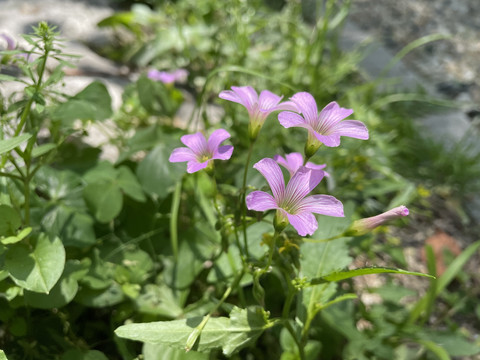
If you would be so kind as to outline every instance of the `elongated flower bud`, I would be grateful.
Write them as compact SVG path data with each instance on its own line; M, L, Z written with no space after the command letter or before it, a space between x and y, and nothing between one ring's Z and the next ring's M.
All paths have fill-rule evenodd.
M365 218L358 220L354 221L350 228L345 232L345 236L360 236L365 234L371 231L381 225L390 220L409 215L409 211L407 207L402 205L403 206L396 207L381 214L371 217Z

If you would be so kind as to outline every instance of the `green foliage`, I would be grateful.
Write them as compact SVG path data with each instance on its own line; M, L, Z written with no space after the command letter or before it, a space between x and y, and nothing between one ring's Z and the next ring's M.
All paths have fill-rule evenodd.
M479 354L478 344L459 321L479 312L475 275L464 269L467 262L478 253L478 241L465 249L435 281L431 275L396 268L409 268L401 247L386 226L376 234L353 239L342 235L355 218L370 216L401 204L429 208L424 193L444 184L454 193L468 194L477 189L478 158L473 141L447 149L423 137L410 118L411 100L427 99L417 94L379 94L376 82L366 82L357 68L362 49L344 54L337 46L337 37L349 10L349 1L326 1L323 8L307 10L307 2L288 1L274 10L261 2L230 1L222 2L181 0L174 2L156 2L151 8L140 4L103 20L99 26L125 29L133 34L133 40L109 49L111 57L139 68L141 75L125 88L120 109L114 111L106 85L96 80L72 97L58 92L57 84L63 80L63 66L70 66L54 28L43 22L25 37L35 61L14 60L24 78L1 76L0 81L21 81L25 88L8 99L0 98L0 348L5 348L10 359L134 359L142 352L145 359L279 358L284 359L442 359ZM264 186L264 178L250 167L261 158L304 149L305 132L282 129L271 115L253 147L248 174L243 169L249 158L246 111L223 101L219 124L205 111L224 88L246 84L288 96L297 91L311 91L319 105L335 100L355 109L355 117L367 123L372 139L366 142L344 139L340 148L321 148L311 161L327 164L331 176L320 184L318 192L332 194L345 202L345 219L317 215L318 229L311 237L301 239L289 226L279 234L273 229L273 214L244 211L244 193ZM177 124L207 133L214 127L227 127L236 152L229 162L215 162L214 176L208 173L185 174L185 164L169 164L169 156L187 130L178 129ZM120 151L115 164L100 159L101 149L85 145L78 123L95 125L109 118L115 122L115 137L109 141ZM383 287L357 289L357 276L384 274L429 276L425 297L418 299L418 292L399 285L395 277L387 276ZM188 68L190 75L183 90L145 77L146 66L161 69ZM179 122L176 118L186 91L194 95L195 113ZM363 293L378 293L381 303L364 304ZM360 253L374 264L381 256L382 266L358 265ZM426 250L430 274L436 274L434 254ZM418 45L438 37L433 36L411 44L394 61ZM58 65L52 69L45 66L52 57Z

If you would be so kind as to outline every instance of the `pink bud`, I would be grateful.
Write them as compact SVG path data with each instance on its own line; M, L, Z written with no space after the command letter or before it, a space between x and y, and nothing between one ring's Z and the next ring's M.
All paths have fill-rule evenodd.
M381 214L371 217L365 218L355 221L347 232L349 236L350 235L358 236L363 235L369 232L379 226L390 220L409 215L409 211L407 207L402 205L403 206L396 207Z

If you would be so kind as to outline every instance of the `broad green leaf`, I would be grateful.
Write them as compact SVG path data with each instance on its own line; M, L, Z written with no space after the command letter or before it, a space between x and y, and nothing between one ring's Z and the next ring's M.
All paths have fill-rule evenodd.
M83 247L90 246L96 242L96 238L94 230L94 221L92 217L79 209L78 207L68 206L62 201L59 205L51 209L42 219L41 223L47 233L51 235L57 235L62 239L64 246Z
M110 162L106 161L102 161L97 164L86 172L83 176L83 180L89 184L102 181L114 181L118 176L118 171Z
M67 351L66 351L60 359L63 360L108 360L108 358L101 352L97 350L88 350L72 349Z
M70 99L57 107L52 116L56 119L60 119L67 124L77 119L84 120L90 120L101 121L111 116L112 112L111 105L111 97L105 85L100 82L97 81L93 82L80 92Z
M274 325L266 319L266 314L259 308L240 309L234 306L229 318L225 317L210 318L203 329L199 338L193 350L202 351L207 351L217 348L222 348L224 354L228 356L257 339L264 331ZM180 349L184 349L188 338L192 332L202 321L204 317L196 317L187 319L159 322L132 324L123 325L115 330L116 335L133 340L141 341L147 343L162 344L171 346Z
M146 201L146 197L140 184L135 176L129 168L125 166L123 166L118 169L118 174L117 183L124 193L130 197L140 202Z
M160 344L145 343L143 347L143 355L145 360L209 360L210 358L208 354L203 353L195 351L186 352L185 350L181 349L176 349L166 345Z
M109 182L103 181L101 182L91 183L86 186L83 191L83 196L88 207L98 221L102 223L107 223L115 218L121 211L123 204L123 196L120 188L116 184Z
M3 350L0 350L0 360L8 360Z
M37 173L35 177L37 191L39 195L52 201L55 202L62 199L76 200L74 205L77 209L81 204L78 204L77 199L81 198L82 179L79 175L72 171L68 170L58 170L44 165Z
M434 278L432 275L417 272L413 272L400 269L387 268L379 267L370 267L366 268L362 268L351 270L334 272L323 276L312 279L310 282L311 285L315 285L330 282L335 282L358 276L373 274L387 273L391 273L407 275L413 275Z
M16 210L11 207L7 205L0 205L0 236L12 236L16 235L16 230L20 227L21 223L21 219L19 215Z
M142 161L138 166L136 171L138 179L146 192L156 195L163 199L171 190L185 172L185 169L176 166L168 161L172 148L168 147L164 144L160 144L153 149Z
M32 250L27 246L23 244L15 244L8 249L5 255L5 267L16 284L27 290L43 293L49 293L60 277L64 269L65 261L65 250L61 241L58 237L51 239L45 234L41 232L34 241Z
M29 139L33 135L26 133L25 133L21 135L20 136L4 140L0 140L0 155L8 152L15 148Z
M300 247L301 259L300 257L301 271L300 275L311 279L318 278L343 269L347 267L352 261L348 250L346 238L340 238L335 240L326 242L309 242L305 241ZM304 306L298 314L301 319L305 320L309 317L314 316L321 305L327 303L330 298L335 294L336 288L336 283L326 283L309 288L304 288L301 297ZM312 238L321 240L330 238L342 233L349 225L349 215L352 211L352 205L348 204L345 208L346 218L338 218L323 216L317 217L319 225L317 230L312 236Z
M65 265L65 269L61 277L48 294L37 293L26 290L24 293L26 303L32 307L44 309L59 308L71 302L75 296L78 290L78 284L77 280L80 275L86 273L85 267L86 263L82 264L77 260L68 260Z

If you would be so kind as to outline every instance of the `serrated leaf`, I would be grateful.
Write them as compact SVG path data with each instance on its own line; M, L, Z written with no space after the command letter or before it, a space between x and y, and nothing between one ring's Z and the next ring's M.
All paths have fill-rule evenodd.
M274 324L267 321L263 312L260 308L241 309L234 307L231 312L229 318L225 317L210 318L203 329L199 338L193 350L202 351L207 351L221 347L225 355L229 356L257 338L267 329ZM115 330L116 335L121 337L148 343L168 345L180 349L184 349L188 338L192 332L202 321L203 317L192 318L162 322L156 322L140 324L129 324L121 326Z
M32 249L24 244L15 244L8 249L5 255L5 267L16 284L27 290L43 293L48 293L56 283L60 277L63 271L65 263L65 250L61 241L58 237L51 239L45 234L41 232L34 241Z
M0 155L8 152L15 148L26 141L31 138L32 134L25 133L21 135L16 137L4 140L0 140Z
M330 282L335 282L347 279L358 276L373 274L387 273L391 273L407 275L424 276L424 277L435 278L434 276L427 274L417 272L413 272L400 269L379 267L366 267L352 270L333 272L324 276L315 278L310 281L310 285L315 285Z

